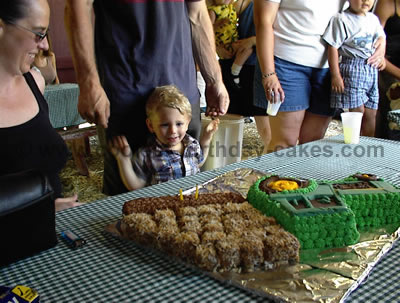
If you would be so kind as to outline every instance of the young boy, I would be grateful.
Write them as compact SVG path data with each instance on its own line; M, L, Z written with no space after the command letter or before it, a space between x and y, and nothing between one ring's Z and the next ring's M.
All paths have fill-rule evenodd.
M146 106L146 123L149 131L155 135L149 140L147 145L141 148L131 157L131 150L125 136L114 137L111 144L111 151L117 160L121 177L128 190L132 190L186 176L196 174L205 161L207 157L211 140L218 127L219 119L212 120L203 130L200 143L195 139L186 133L191 119L191 106L186 96L173 85L167 85L155 89L147 101Z
M346 11L333 16L322 38L328 43L328 59L330 68L332 92L331 97L331 107L345 109L364 113L361 128L361 134L365 136L374 136L375 130L375 118L379 100L378 85L378 69L371 65L367 64L367 60L374 52L379 39L385 40L385 34L379 20L373 13L369 12L373 6L375 0L349 0L350 6ZM341 56L341 61L339 65L339 56Z

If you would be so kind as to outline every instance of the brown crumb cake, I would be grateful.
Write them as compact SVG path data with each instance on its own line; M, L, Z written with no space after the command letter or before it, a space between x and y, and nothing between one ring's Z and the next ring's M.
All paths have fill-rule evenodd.
M249 204L240 194L232 193L218 193L214 194L199 194L197 200L194 195L183 195L183 200L178 196L170 196L135 199L124 204L122 226L123 234L137 243L155 248L207 271L252 271L256 269L272 268L283 264L296 263L299 259L299 242L293 235L287 232L277 224L274 218L265 216Z

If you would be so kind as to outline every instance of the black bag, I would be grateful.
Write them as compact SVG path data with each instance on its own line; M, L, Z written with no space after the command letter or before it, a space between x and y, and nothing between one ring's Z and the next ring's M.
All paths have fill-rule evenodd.
M55 227L55 205L53 195L53 191L46 176L39 172L30 170L18 173L0 176L0 234L1 248L0 266L11 263L18 260L55 246L57 242Z

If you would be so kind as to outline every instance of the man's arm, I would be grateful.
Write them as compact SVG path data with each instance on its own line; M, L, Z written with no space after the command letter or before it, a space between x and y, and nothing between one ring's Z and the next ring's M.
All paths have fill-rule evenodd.
M223 82L221 70L216 55L214 33L211 21L207 9L206 5L204 0L186 3L187 5L192 31L192 40L194 56L195 60L206 83L206 97L207 105L206 114L212 116L224 115L227 111L229 104L229 96L227 91Z
M94 49L94 40L92 18L93 0L67 0L65 8L65 25L73 60L76 75L80 90L78 108L79 114L89 122L98 124L106 128L108 123L108 119L110 114L110 108L109 101L101 85L96 65Z

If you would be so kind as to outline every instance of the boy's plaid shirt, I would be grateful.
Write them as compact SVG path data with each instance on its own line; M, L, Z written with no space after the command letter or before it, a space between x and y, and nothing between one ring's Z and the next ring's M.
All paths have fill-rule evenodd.
M165 182L169 180L176 179L186 176L193 175L200 171L199 164L203 162L203 154L199 142L188 134L187 133L182 142L184 145L184 151L183 155L175 151L167 149L154 137L146 146L139 149L134 155L132 159L132 165L134 170L138 177L146 181L146 186Z

